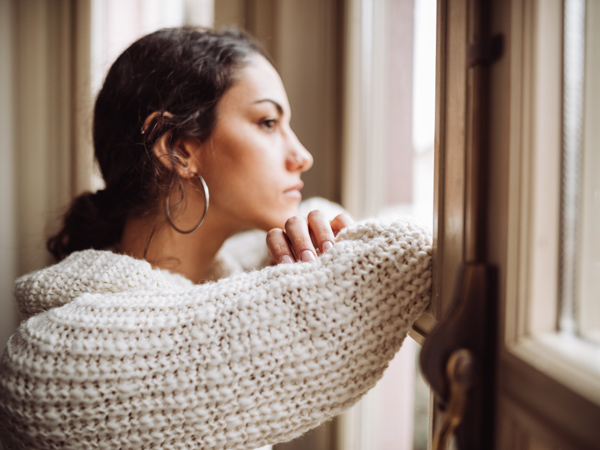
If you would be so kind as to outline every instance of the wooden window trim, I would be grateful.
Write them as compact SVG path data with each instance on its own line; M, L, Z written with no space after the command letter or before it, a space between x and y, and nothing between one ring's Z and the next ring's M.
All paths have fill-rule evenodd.
M500 294L503 304L498 372L501 407L511 414L543 442L568 448L593 448L597 443L597 427L600 411L600 365L597 361L597 351L556 332L557 290L556 280L558 263L558 224L561 129L562 115L562 2L532 0L524 2L513 1L511 7L510 78L510 114L507 255L505 288ZM539 193L547 194L540 199Z

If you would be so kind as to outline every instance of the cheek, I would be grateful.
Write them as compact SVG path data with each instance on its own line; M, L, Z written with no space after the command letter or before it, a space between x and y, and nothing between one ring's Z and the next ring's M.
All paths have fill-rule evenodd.
M213 166L206 176L206 181L211 191L211 201L214 205L241 212L250 209L261 210L268 195L273 195L273 181L269 176L273 171L268 169L261 161L251 157L246 153L239 151L237 155L232 153L222 154L220 158L216 158Z
M275 136L261 134L260 130L255 130L242 124L235 133L224 133L214 139L210 155L206 160L206 180L211 190L211 203L233 214L246 218L263 228L268 227L282 226L287 218L296 214L297 206L284 200L283 195L284 186L285 158Z
M220 161L224 168L234 171L245 169L249 171L255 171L270 164L277 155L277 150L279 146L275 137L264 133L253 124L241 123L235 132L227 130L221 134L221 139L217 138L214 142L214 149L215 155Z
M261 140L255 139L255 142L243 142L233 151L227 154L224 164L223 170L228 172L225 175L233 184L242 184L254 190L258 189L262 186L264 188L277 187L276 184L281 176L284 169L284 162L276 150L276 146L268 144L265 139Z

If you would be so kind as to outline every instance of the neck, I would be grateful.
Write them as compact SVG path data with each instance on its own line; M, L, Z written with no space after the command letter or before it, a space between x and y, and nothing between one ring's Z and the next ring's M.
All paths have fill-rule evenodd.
M165 219L149 220L145 218L129 218L126 222L122 238L119 247L120 252L139 259L144 259L151 263L153 267L164 269L180 274L198 284L207 281L211 278L215 258L220 248L227 238L233 235L237 230L227 229L221 225L217 219L213 217L209 213L204 222L197 230L189 234L183 234L176 231ZM187 227L182 224L181 229L190 229L193 225Z

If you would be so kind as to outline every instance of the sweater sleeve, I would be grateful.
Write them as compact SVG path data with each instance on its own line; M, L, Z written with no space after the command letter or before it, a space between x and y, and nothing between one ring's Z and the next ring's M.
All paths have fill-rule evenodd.
M154 288L142 291L102 294L86 294L65 305L37 315L24 322L9 343L0 367L0 430L7 448L159 448L248 449L291 439L351 406L379 380L413 323L429 303L431 280L431 240L428 232L408 222L368 222L349 227L338 236L338 243L315 262L281 265L232 276L213 283L181 289Z

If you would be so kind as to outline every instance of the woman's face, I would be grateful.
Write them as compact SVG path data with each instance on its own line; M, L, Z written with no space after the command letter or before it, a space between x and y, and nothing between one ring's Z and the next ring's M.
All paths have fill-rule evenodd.
M224 94L217 106L216 125L210 137L200 148L199 160L201 165L200 174L204 177L210 192L210 206L207 214L222 221L223 225L237 229L256 228L267 230L276 227L282 227L288 218L297 214L297 207L301 199L300 190L302 186L300 175L312 166L313 158L299 141L290 127L290 108L286 93L279 75L269 62L261 56L255 54L248 64L238 71L235 84Z

